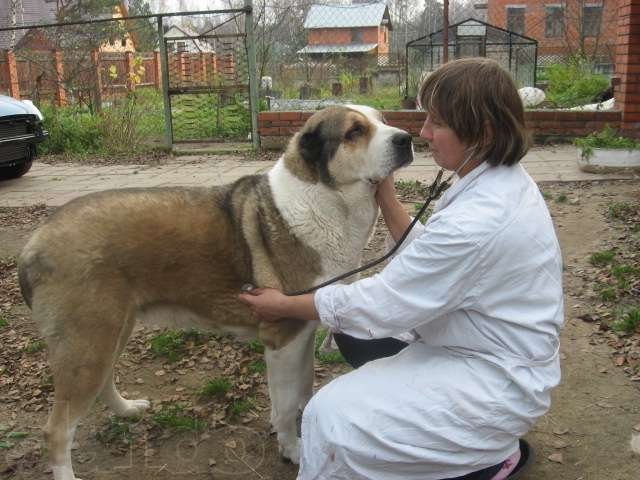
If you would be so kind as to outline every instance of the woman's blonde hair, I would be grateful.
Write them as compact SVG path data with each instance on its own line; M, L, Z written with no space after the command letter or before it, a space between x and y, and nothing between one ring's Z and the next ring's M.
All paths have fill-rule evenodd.
M468 58L453 61L443 65L426 78L419 91L418 99L422 108L436 120L442 122L452 129L462 142L474 149L473 156L494 165L512 165L518 162L526 153L529 147L529 140L524 123L524 108L516 87L509 73L496 62L485 58Z

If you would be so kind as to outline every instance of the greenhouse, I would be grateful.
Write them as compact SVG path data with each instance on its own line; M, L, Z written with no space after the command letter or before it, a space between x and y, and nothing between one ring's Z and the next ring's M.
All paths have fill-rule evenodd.
M468 57L484 57L494 59L510 72L519 87L530 86L535 86L536 80L536 69L538 44L536 40L489 24L479 20L471 18L449 26L448 31L448 55L450 60ZM411 41L406 44L405 94L407 98L415 98L421 81L425 75L439 67L442 63L443 51L443 29Z

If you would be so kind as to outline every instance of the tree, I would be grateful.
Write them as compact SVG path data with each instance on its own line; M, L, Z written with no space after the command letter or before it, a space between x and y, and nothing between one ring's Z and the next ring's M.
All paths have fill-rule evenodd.
M136 48L140 51L155 51L158 47L158 37L155 17L148 19L133 20L129 21L130 27L135 33L136 41ZM149 15L153 14L148 0L129 0L129 12L130 16Z

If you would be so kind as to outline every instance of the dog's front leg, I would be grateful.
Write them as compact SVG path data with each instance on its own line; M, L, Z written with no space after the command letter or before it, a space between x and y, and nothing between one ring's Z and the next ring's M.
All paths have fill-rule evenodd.
M310 322L291 341L281 348L276 350L266 347L265 352L268 384L271 403L271 422L277 434L281 455L295 463L299 463L299 442L296 423L299 411L305 407L312 395L314 372L313 364L314 354L314 335L316 327L315 322Z

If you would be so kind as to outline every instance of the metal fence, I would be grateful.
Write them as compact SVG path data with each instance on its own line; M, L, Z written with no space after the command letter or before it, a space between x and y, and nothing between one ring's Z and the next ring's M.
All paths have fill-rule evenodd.
M257 139L257 114L258 104L253 29L245 29L246 22L253 23L252 3L248 1L238 8L168 14L131 16L117 7L90 20L85 20L88 13L67 17L56 23L23 22L15 27L0 29L0 93L30 99L43 106L51 105L68 107L65 114L78 120L101 112L113 122L128 121L149 138L171 144L182 141L240 140Z
M468 57L483 57L495 59L503 68L509 71L519 86L534 86L536 82L536 65L538 44L535 40L488 24L474 19L469 19L453 24L448 29L448 37L447 46L449 59ZM408 96L414 98L418 92L419 86L425 76L440 66L443 62L444 47L443 38L443 29L428 35L407 43L406 89Z

